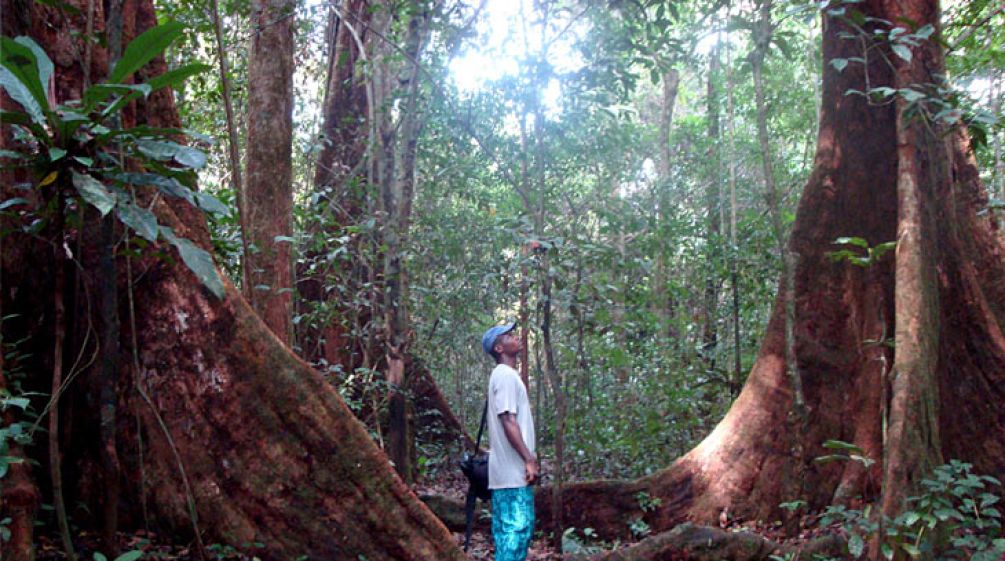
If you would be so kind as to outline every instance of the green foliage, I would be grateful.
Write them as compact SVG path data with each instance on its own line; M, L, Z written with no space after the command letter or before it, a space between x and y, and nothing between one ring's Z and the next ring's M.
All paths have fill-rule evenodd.
M858 559L863 555L869 540L879 538L882 555L891 560L897 551L902 551L913 558L923 555L934 555L943 560L966 559L981 561L995 561L1005 552L1005 538L1002 533L1001 513L996 505L1001 501L999 495L991 492L991 487L1001 487L1001 483L993 477L973 474L971 464L952 459L948 464L937 467L930 478L921 480L922 494L908 498L905 510L893 519L875 512L868 506L863 510L849 509L843 506L829 506L820 520L822 525L838 524L848 533L847 551L851 558Z
M896 248L896 241L884 242L871 247L865 239L857 237L838 237L832 244L846 246L846 248L830 252L826 255L833 261L837 262L844 261L860 267L868 267L878 262L884 254Z
M50 107L45 88L54 67L43 50L28 37L2 38L0 84L25 112L3 112L3 120L21 129L19 154L25 158L15 159L15 165L30 167L39 179L38 188L57 187L54 196L62 196L62 191L71 186L80 200L96 209L103 216L114 211L119 221L142 238L152 242L161 237L177 247L184 262L217 297L223 297L224 288L209 254L189 241L175 236L171 229L158 224L151 208L144 207L134 193L134 186L152 186L165 195L183 198L205 210L222 211L221 205L210 197L195 192L195 172L207 163L201 150L176 143L173 138L185 131L142 126L123 128L118 113L131 101L161 88L170 87L205 68L200 65L188 65L143 83L131 84L123 82L181 35L181 25L171 22L147 30L128 45L107 82L90 86L83 93L82 98L58 107ZM149 172L139 173L127 172L124 162L127 158L142 165Z

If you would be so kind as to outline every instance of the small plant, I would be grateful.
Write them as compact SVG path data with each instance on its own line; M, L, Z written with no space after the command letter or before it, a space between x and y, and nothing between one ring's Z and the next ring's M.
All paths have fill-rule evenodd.
M653 497L644 491L642 491L636 494L636 499L643 512L651 512L656 510L662 503L662 499L658 497Z
M30 234L38 234L63 208L64 197L67 210L91 206L103 216L113 213L120 222L139 237L141 245L163 239L176 247L185 264L215 296L223 297L224 286L208 253L174 232L172 228L159 224L151 208L134 194L134 186L150 187L160 195L183 199L207 212L225 213L229 210L214 198L195 189L196 172L207 164L202 150L175 142L187 131L140 126L122 127L122 112L130 102L177 83L208 68L201 64L189 64L136 84L129 79L182 34L182 25L174 21L153 27L134 39L126 48L104 83L91 85L80 98L55 107L49 102L48 87L55 67L42 48L29 37L0 37L0 85L23 111L0 111L0 121L13 127L16 151L4 150L0 155L13 167L30 168L38 179L37 185L20 185L25 190L38 189L55 212L42 212L23 229ZM3 209L28 205L28 197L2 201Z
M908 508L894 519L873 512L871 505L860 511L840 506L829 506L820 520L823 525L838 524L849 534L847 552L854 560L862 556L870 539L880 538L880 550L884 558L893 559L896 552L902 551L912 558L932 554L943 560L997 561L1005 551L1005 539L1002 534L1001 513L996 506L1000 501L999 496L988 491L988 486L1001 486L1000 482L992 477L973 474L971 464L952 459L949 463L935 468L932 478L922 480L923 493L907 499Z
M628 524L630 530L633 536L638 539L641 539L647 536L651 533L651 528L649 524L642 519L642 517L638 517L631 520Z
M591 555L603 551L603 547L599 545L587 543L587 540L596 540L597 537L595 531L591 528L586 528L582 530L583 539L581 539L577 536L575 527L569 527L563 532L562 539L562 549L563 553L573 555Z

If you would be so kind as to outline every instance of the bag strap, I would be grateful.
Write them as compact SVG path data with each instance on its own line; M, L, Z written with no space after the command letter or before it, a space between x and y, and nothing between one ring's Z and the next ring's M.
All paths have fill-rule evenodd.
M486 399L483 409L480 425L477 437L476 444L474 451L477 454L480 447L480 443L482 436L484 430L486 426L488 400Z

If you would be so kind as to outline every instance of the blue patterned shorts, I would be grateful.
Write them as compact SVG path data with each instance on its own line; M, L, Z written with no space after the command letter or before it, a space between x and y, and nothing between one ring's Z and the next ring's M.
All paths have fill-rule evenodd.
M518 488L496 489L492 491L492 530L495 546L495 561L525 561L535 521L534 506L534 491L532 486Z

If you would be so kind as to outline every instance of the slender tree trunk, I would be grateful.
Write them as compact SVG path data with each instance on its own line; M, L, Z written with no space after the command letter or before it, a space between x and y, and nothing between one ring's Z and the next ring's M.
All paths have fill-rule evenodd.
M410 17L405 43L406 64L402 111L397 120L387 113L382 116L381 133L381 171L380 176L383 221L384 339L386 347L387 379L390 388L388 436L389 440L388 452L400 475L409 483L414 479L414 438L408 394L410 384L404 364L411 338L407 306L407 278L401 256L406 247L414 192L416 152L423 119L419 112L419 60L428 28L430 13L420 8ZM385 62L382 67L386 96L380 106L386 106L392 99L391 81L395 80L390 65Z
M719 171L720 163L719 147L720 143L720 98L719 87L716 81L721 68L719 49L717 45L709 57L708 90L708 128L707 133L710 146L710 171L705 193L706 233L706 262L705 279L703 292L701 346L703 359L708 371L715 370L718 341L718 307L720 282L718 270L720 252L721 222L720 217L721 195Z
M660 116L658 146L659 150L656 200L657 204L656 219L658 231L662 232L668 219L670 198L671 170L672 157L670 139L674 108L679 88L680 72L673 68L663 75L663 92ZM655 271L653 277L653 295L652 308L659 322L659 332L670 344L677 339L673 324L674 305L673 298L668 295L667 286L669 279L666 254L663 250L656 253Z
M726 89L727 93L727 118L728 138L726 158L728 162L728 175L730 199L730 240L729 263L732 298L733 354L733 372L730 377L729 390L730 400L735 399L739 392L742 385L742 376L740 324L740 301L737 258L739 252L737 230L737 188L735 126L735 109L733 93L733 70L731 56L731 50L727 49Z
M248 75L247 174L245 197L247 217L242 234L251 247L246 259L249 285L245 290L249 303L282 342L289 345L292 340L292 134L295 0L251 0L252 35Z
M219 13L218 0L209 0L214 27L218 65L223 101L227 123L229 166L234 189L241 230L242 255L241 260L241 287L246 297L250 297L251 284L248 259L250 253L248 235L249 228L248 217L248 208L241 168L240 148L236 123L233 109L229 66L223 36L223 25Z

